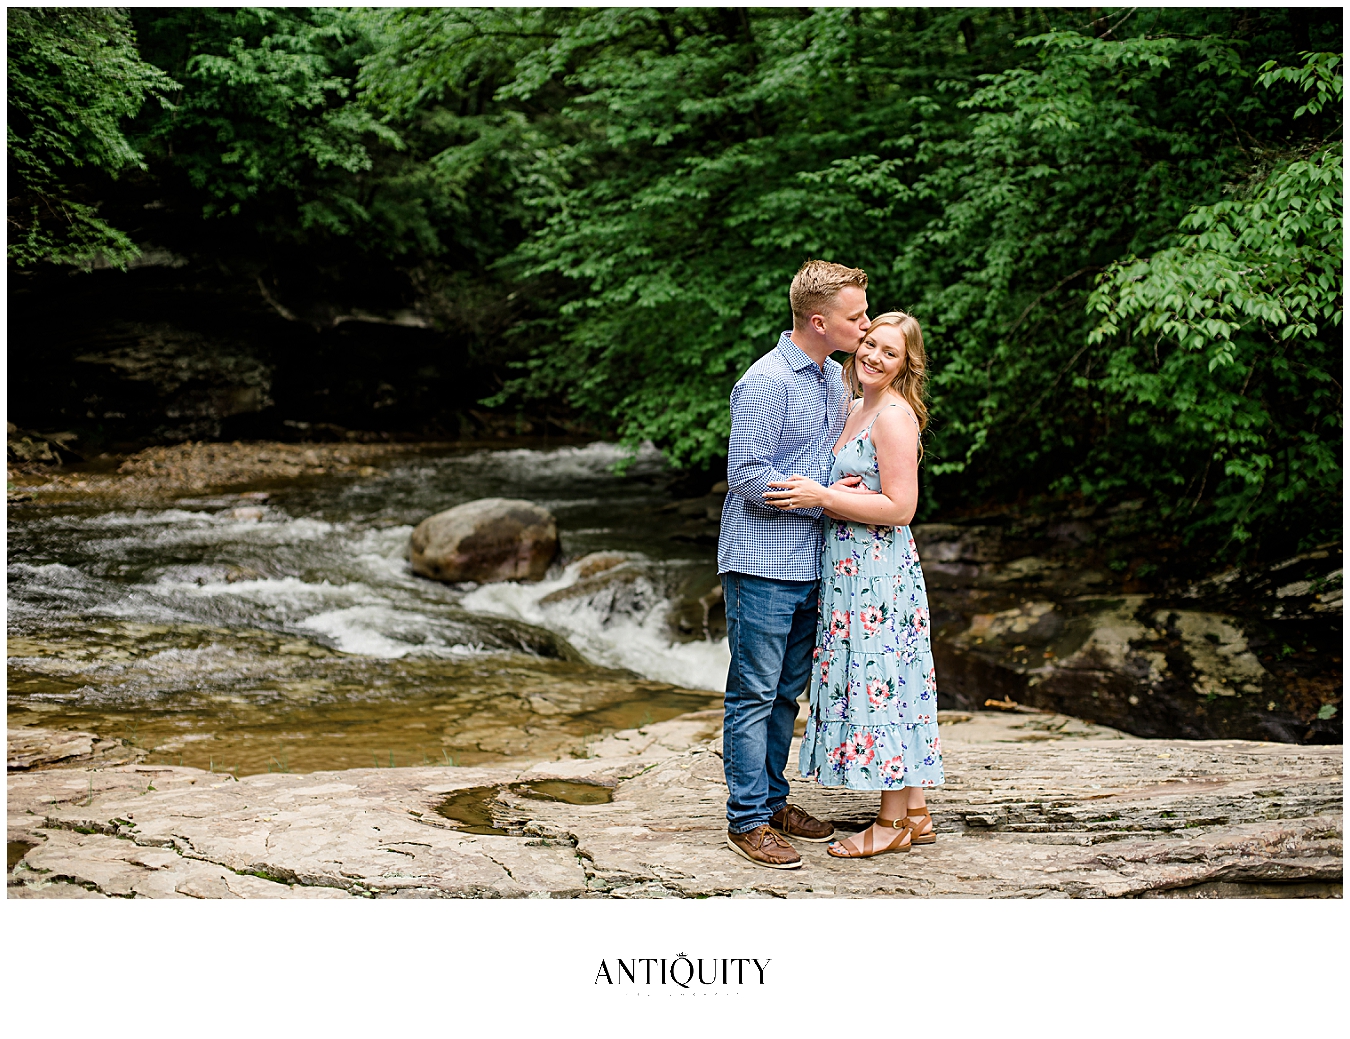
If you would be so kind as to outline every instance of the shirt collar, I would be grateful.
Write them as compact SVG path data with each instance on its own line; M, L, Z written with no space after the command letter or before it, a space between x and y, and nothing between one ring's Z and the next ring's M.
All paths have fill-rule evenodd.
M785 359L793 371L803 371L809 368L815 368L819 371L822 366L817 366L791 339L790 331L784 331L781 335L777 346L783 353ZM823 367L824 372L842 371L842 366L831 357L827 357L824 362Z
M777 347L783 354L792 371L802 371L808 367L821 368L792 341L790 330L781 333Z

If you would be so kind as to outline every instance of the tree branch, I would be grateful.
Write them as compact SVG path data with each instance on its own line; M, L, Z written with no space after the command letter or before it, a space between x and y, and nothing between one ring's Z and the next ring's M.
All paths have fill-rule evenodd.
M1098 266L1086 266L1078 270L1063 279L1051 288L1039 294L1024 310L1004 335L1010 336L1036 306L1048 296L1056 292L1081 275L1090 271L1098 271L1103 269Z

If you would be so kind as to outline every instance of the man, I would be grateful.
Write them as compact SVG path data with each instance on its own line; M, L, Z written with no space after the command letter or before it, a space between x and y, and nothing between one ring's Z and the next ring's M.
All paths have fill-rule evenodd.
M823 843L833 837L833 827L788 804L789 785L783 775L798 710L797 699L807 686L816 632L819 571L823 535L820 508L785 512L763 503L768 484L801 474L828 485L834 444L843 429L849 396L832 352L855 352L868 328L865 272L813 259L802 266L790 285L793 330L782 333L776 347L748 369L732 390L727 496L723 509L717 561L725 598L731 664L726 685L723 759L728 791L728 846L753 863L776 869L799 868L802 860L787 838Z

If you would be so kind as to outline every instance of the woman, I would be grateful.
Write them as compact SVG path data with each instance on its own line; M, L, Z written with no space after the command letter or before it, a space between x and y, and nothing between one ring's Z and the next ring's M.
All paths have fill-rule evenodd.
M827 518L816 651L810 691L810 712L801 746L799 771L824 785L882 792L878 819L860 834L828 846L829 854L847 859L908 850L937 840L922 790L944 783L936 710L936 694L925 587L915 545L908 528L917 504L921 434L928 421L923 397L927 366L920 326L912 316L896 311L875 317L857 354L845 364L845 378L857 398L838 444L829 487L795 476L764 495L770 503L787 508L822 507ZM870 493L858 493L836 482L857 475Z

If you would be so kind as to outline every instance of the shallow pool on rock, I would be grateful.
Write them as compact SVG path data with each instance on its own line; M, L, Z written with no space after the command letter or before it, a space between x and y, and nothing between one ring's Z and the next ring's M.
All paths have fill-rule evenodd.
M511 803L515 799L551 801L575 805L595 805L612 803L612 788L598 784L564 780L542 780L505 786L484 786L455 791L436 807L436 813L453 822L455 830L484 835L517 835L526 820L513 817L523 814L521 807Z

